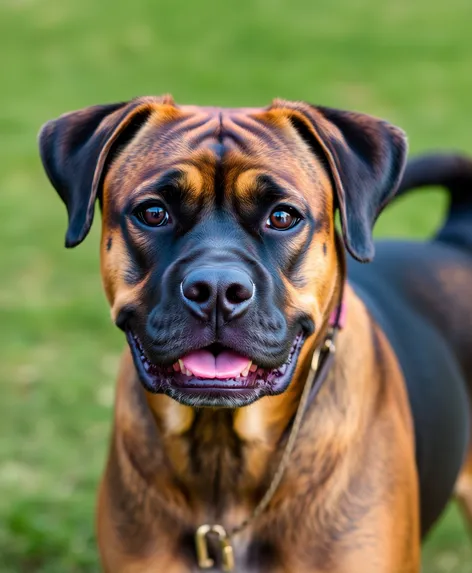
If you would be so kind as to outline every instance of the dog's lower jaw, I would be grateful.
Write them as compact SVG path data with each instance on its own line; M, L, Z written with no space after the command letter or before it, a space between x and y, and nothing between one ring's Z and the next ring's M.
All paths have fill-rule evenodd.
M187 390L183 391L170 385L163 393L181 404L195 408L205 407L212 408L239 408L248 406L267 394L261 389L254 389L246 390L242 389L232 390L225 390L223 394L217 391L213 393L207 391L203 396L200 390Z
M238 408L250 405L264 396L273 396L284 392L289 385L297 367L298 358L306 338L302 330L297 334L292 345L287 361L278 368L266 370L258 369L247 374L228 379L205 379L178 372L169 367L158 367L150 364L138 339L129 328L126 332L138 376L145 389L150 392L164 394L184 405L194 407L227 408Z

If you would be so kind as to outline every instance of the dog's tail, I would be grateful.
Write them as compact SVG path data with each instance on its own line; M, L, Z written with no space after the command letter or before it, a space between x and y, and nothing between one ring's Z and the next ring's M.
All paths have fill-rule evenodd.
M448 212L444 224L435 236L436 240L454 244L472 250L472 158L464 155L449 153L430 153L409 159L400 185L394 198L400 197L411 190L423 187L440 186L446 188L449 193L449 203Z

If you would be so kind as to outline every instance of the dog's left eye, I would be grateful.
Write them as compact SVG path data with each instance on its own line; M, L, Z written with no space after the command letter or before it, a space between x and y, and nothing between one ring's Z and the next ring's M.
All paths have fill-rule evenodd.
M170 217L168 212L162 205L158 204L148 204L150 203L140 206L134 210L134 214L141 222L147 226L152 227L160 227L165 225L170 222Z
M302 217L295 208L288 206L277 206L272 212L266 222L266 226L275 230L284 231L292 228L296 226L300 221Z

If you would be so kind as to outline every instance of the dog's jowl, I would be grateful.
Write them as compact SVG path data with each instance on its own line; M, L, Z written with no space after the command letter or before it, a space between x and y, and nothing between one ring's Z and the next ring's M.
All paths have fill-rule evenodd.
M180 106L168 96L139 98L126 103L98 106L67 114L44 125L39 137L41 156L48 177L66 205L69 219L65 246L75 247L88 235L98 201L102 217L101 276L114 320L128 340L119 373L110 451L98 498L97 523L101 563L107 573L191 573L202 569L260 573L411 573L420 571L420 543L455 492L470 519L472 515L472 456L470 446L468 389L472 388L472 161L449 155L425 156L409 163L404 173L406 146L404 132L388 123L366 115L276 99L268 108L227 109ZM411 188L435 184L450 188L451 206L443 228L428 242L375 242L375 257L372 225L389 200ZM339 234L334 219L339 212Z

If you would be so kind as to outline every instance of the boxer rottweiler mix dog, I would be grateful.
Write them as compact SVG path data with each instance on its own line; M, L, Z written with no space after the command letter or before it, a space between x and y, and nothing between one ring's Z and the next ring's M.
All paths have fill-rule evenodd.
M92 107L65 115L44 125L38 140L46 173L69 211L66 247L76 247L89 233L97 199L102 210L101 272L114 323L126 333L128 343L120 368L110 453L98 500L98 539L103 569L110 573L187 573L206 569L252 573L418 573L421 541L455 492L470 519L472 512L472 465L468 392L472 387L472 163L464 158L444 155L426 156L410 163L401 182L407 148L403 131L371 116L276 99L269 107L229 109L176 105L170 96L138 98L127 103ZM396 191L435 183L450 188L450 214L440 232L428 242L378 242L374 260L373 223ZM253 515L277 474L315 353L325 341L333 311L337 313L335 354L318 394L299 420L293 450L263 510ZM336 232L335 213L340 216L341 239ZM345 279L345 250L351 257Z

